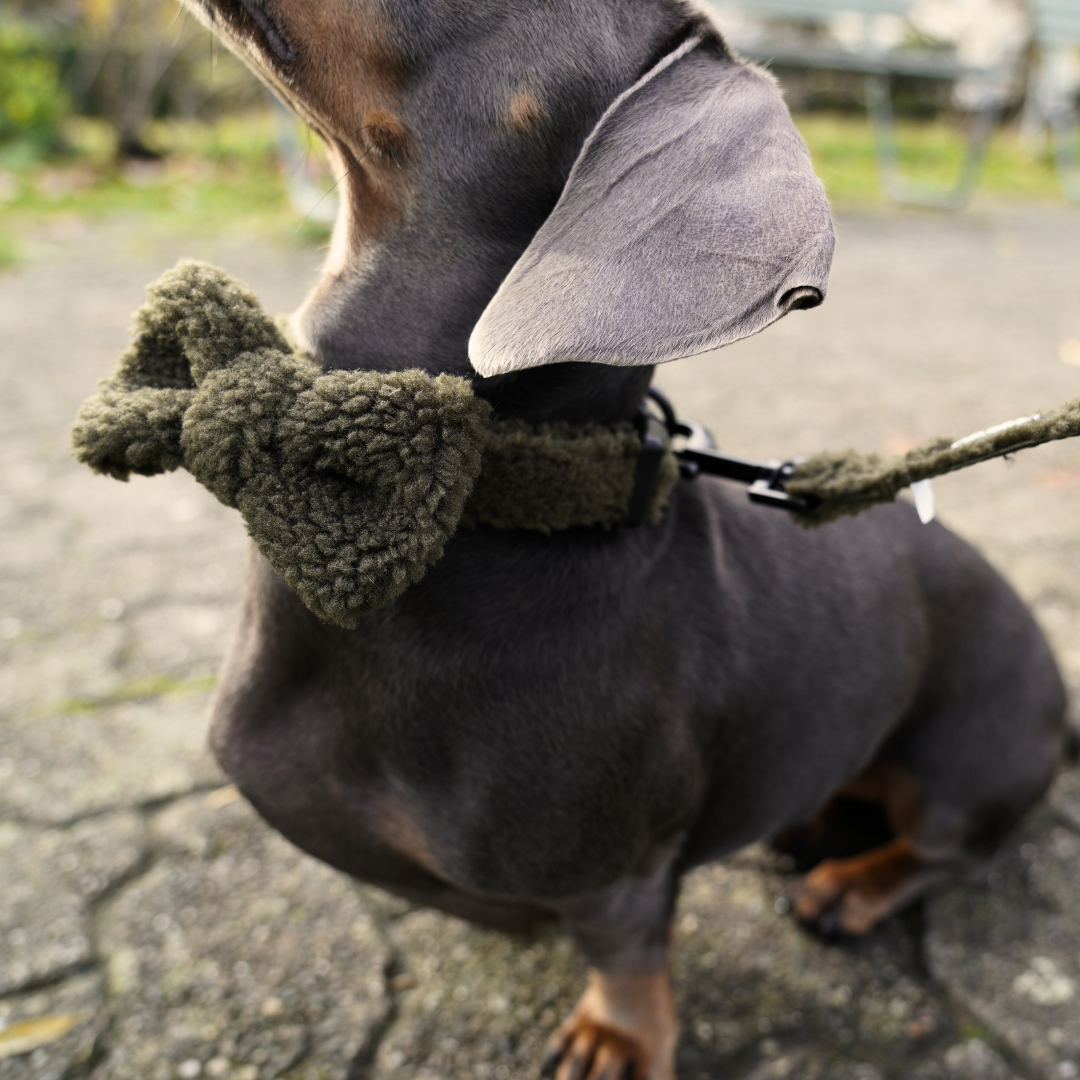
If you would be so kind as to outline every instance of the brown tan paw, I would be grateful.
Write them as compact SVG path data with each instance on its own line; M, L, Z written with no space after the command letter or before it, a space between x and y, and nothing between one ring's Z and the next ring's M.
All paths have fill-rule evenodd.
M674 1080L674 1054L678 1036L678 1027L666 972L644 975L606 974L593 970L590 974L588 988L572 1014L560 1027L551 1040L541 1069L542 1075L559 1080Z
M842 934L857 936L865 935L877 924L941 877L941 873L933 872L918 855L910 841L902 838L854 858L825 860L806 876L794 895L794 909L798 918L827 936Z
M541 1075L556 1080L639 1080L647 1075L647 1055L643 1046L616 1029L582 1020L566 1031L560 1030L558 1041L549 1047L541 1068Z

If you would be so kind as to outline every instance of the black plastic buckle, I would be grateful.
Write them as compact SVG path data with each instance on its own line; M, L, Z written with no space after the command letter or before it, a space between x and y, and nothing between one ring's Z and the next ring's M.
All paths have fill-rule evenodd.
M797 461L763 461L722 454L713 449L687 448L675 453L683 477L692 481L700 472L749 484L748 497L752 502L798 513L807 513L813 510L817 500L789 495L782 486L794 473ZM691 436L694 430L688 425L679 422L669 401L660 391L650 387L648 396L657 403L664 414L664 421L669 435Z
M644 521L654 490L661 463L669 442L668 428L665 423L643 409L634 419L641 439L641 448L636 463L633 486L623 521L624 525L635 526Z
M801 513L809 512L814 508L811 499L791 495L783 489L783 483L794 474L796 462L787 461L779 464L769 477L762 477L752 483L748 490L748 498L753 502Z

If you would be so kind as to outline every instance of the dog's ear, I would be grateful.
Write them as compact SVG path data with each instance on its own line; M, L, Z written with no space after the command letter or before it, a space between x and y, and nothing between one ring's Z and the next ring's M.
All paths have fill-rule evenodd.
M556 207L496 292L472 333L468 349L473 366L484 377L561 361L586 361L617 365L647 365L693 355L756 333L792 309L815 306L824 297L833 248L832 226L824 191L778 91L768 75L728 57L717 39L694 37L666 57L610 106L583 146Z

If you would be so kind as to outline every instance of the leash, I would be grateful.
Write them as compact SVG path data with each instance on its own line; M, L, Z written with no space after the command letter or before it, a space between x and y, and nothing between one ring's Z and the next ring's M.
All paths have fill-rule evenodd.
M941 438L931 439L903 455L891 457L854 451L825 452L806 458L764 461L722 454L713 448L689 447L675 452L683 478L692 479L701 472L747 484L750 501L790 511L804 524L816 525L858 513L880 503L892 502L903 487L913 488L921 519L926 523L933 518L932 494L927 483L932 478L1039 445L1080 435L1080 398L1053 410L1013 419L956 439ZM679 420L664 394L650 387L649 396L663 412L663 425L669 437L699 438L701 429Z

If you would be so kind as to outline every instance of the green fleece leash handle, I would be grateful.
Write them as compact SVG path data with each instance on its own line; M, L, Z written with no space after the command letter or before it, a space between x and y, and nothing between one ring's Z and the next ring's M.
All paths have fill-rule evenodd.
M1049 442L1080 435L1080 398L1049 412L1017 418L954 440L937 437L901 456L889 458L853 451L827 452L796 461L764 461L739 457L691 446L675 453L683 475L692 479L700 472L748 484L750 501L791 511L802 524L817 525L865 510L876 504L893 501L900 490L965 467ZM692 428L678 421L668 400L653 388L649 394L661 404L670 435L692 436ZM929 506L919 508L925 522L933 519L932 499Z
M900 490L913 484L985 461L1049 442L1080 435L1080 398L1049 412L1024 417L997 425L956 440L941 438L931 440L901 456L888 458L875 454L861 454L853 450L821 453L795 464L790 478L782 483L785 492L810 504L799 516L808 524L820 524L848 514L856 514L875 504L893 501Z
M889 458L853 451L827 452L797 461L763 461L726 455L713 450L685 449L674 454L684 474L692 478L699 472L748 484L750 501L794 512L800 523L812 526L826 523L841 516L858 514L876 504L893 501L903 487L913 488L919 506L918 486L937 476L1044 443L1080 435L1080 398L1050 413L1027 416L993 426L957 440L934 439L900 457ZM919 508L925 522L933 518L932 496L926 508ZM674 434L686 434L676 427Z

